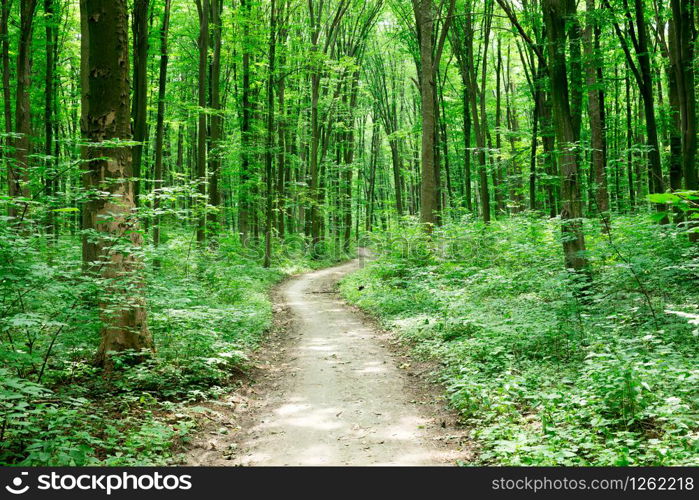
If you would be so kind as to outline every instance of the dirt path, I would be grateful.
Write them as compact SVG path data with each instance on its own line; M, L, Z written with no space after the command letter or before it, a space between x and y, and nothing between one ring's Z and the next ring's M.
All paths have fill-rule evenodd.
M338 279L359 267L359 260L347 264L302 275L286 282L279 291L280 299L291 314L291 320L282 339L277 359L272 360L245 402L236 404L243 414L236 417L239 431L210 439L191 459L192 464L224 465L433 465L448 464L463 456L457 443L463 439L463 431L454 430L445 420L442 405L416 386L424 383L397 365L403 361L389 346L390 339L344 303L335 291ZM225 459L219 451L236 449Z

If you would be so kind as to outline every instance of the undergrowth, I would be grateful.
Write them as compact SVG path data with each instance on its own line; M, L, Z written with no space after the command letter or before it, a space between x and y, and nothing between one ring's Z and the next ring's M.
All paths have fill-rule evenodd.
M488 226L473 220L439 229L430 241L417 227L396 237L384 234L373 241L377 260L344 280L340 287L347 299L379 317L411 345L416 356L438 360L451 403L470 427L480 450L478 463L508 465L670 465L699 464L699 251L688 242L687 234L673 226L660 226L640 217L614 217L610 239L594 221L586 221L589 257L592 264L592 285L562 270L558 223L523 214Z
M99 340L100 324L93 299L101 283L82 274L79 240L69 235L49 245L41 235L17 238L16 232L1 239L0 260L3 299L0 329L0 464L29 466L106 465L162 465L180 461L179 451L196 424L196 401L213 398L230 389L248 365L248 356L259 344L273 317L267 290L287 274L325 263L304 258L277 260L272 269L264 269L254 254L241 248L236 238L218 238L216 248L198 251L190 235L173 230L160 247L161 270L152 270L153 248L145 251L147 270L145 281L150 326L157 352L139 364L133 359L136 353L124 353L114 358L114 369L108 374L92 364Z

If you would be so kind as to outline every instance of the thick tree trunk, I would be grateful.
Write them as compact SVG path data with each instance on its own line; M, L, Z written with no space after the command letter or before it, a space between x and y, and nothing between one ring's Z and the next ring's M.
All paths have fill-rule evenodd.
M420 42L420 62L421 66L420 81L420 96L422 103L422 129L420 189L420 221L425 224L435 225L437 221L437 186L435 180L434 147L434 139L436 123L435 118L435 91L432 32L434 21L434 16L432 0L417 0L415 10Z
M436 105L436 71L438 67L444 40L448 31L454 4L453 0L450 3L448 12L441 28L439 38L435 41L434 29L436 14L433 0L413 0L413 6L418 34L419 50L419 82L422 107L421 114L422 131L421 156L420 219L422 223L426 224L429 230L439 222L439 187L437 170L440 166L435 161L436 153L435 140L437 136Z
M101 144L115 140L130 140L128 14L126 0L85 0L84 5L89 39L88 58L81 61L89 73L86 97L88 104L85 126L89 143L88 152L88 171L85 176L86 189L99 189L101 193L88 201L85 211L85 229L96 232L97 239L85 240L84 244L93 246L96 259L88 264L91 271L100 274L105 279L107 297L101 305L101 317L103 324L96 362L108 367L110 352L128 350L149 350L154 347L147 327L145 306L140 278L141 264L136 254L124 248L125 242L132 250L141 245L142 239L134 212L135 207L132 177L131 150L125 146L115 147Z
M670 54L676 81L681 121L682 153L682 168L686 190L699 190L696 165L697 139L696 116L696 103L694 77L694 47L696 36L694 22L694 2L687 0L671 0L674 28L670 35L675 40Z
M549 55L549 70L554 119L559 152L560 167L562 179L562 235L565 264L566 268L576 271L584 271L588 264L585 253L585 242L582 226L582 206L580 198L580 187L578 157L575 150L577 140L574 120L571 111L565 55L566 26L566 18L572 14L567 0L543 0L542 6L545 23L550 42L548 49Z

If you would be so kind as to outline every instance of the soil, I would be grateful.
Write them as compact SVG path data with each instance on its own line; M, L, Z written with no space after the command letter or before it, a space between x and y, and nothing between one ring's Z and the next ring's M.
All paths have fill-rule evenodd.
M346 304L336 291L338 281L364 263L361 258L345 264L293 277L275 289L275 327L257 358L258 365L241 389L221 400L207 405L207 422L187 453L187 464L192 465L447 465L470 460L474 453L465 429L459 426L457 416L446 408L443 389L429 379L435 365L412 361L390 332L383 331L367 316Z

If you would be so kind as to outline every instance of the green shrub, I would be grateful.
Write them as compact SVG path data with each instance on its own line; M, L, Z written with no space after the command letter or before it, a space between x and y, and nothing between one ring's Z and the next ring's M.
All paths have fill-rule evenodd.
M525 214L485 226L481 223L453 224L437 230L431 242L419 236L418 247L430 246L430 255L406 260L399 252L385 250L390 238L376 237L377 260L344 280L340 288L350 301L375 314L411 345L416 356L429 357L443 365L441 375L453 406L458 409L480 446L481 463L524 465L658 465L695 464L699 445L699 348L697 327L689 323L697 317L699 253L679 227L658 225L637 216L613 218L612 244L597 224L586 223L589 258L592 263L593 284L581 283L562 269L558 224Z

